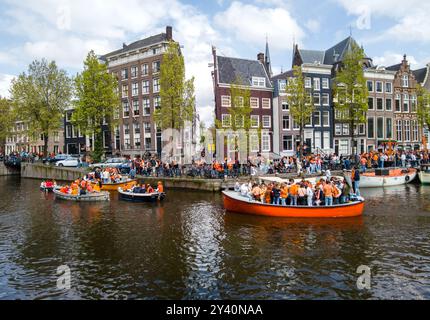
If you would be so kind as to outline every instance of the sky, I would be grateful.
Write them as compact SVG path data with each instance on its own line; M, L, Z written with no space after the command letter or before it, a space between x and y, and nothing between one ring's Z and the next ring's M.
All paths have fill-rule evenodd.
M219 55L255 59L259 52L264 52L266 39L269 43L273 72L277 73L291 69L293 42L305 49L325 50L352 34L357 41L364 46L367 55L373 58L375 64L387 66L401 62L403 54L407 54L412 68L421 68L430 62L430 1L412 0L318 0L255 0L245 1L223 0L21 0L0 0L0 96L8 96L10 81L19 74L27 70L28 65L34 60L43 58L56 61L59 67L66 70L72 76L81 71L84 58L91 49L98 54L104 54L122 47L122 43L129 43L165 31L166 24L173 26L173 38L181 43L186 65L187 77L195 76L197 105L201 120L210 125L212 121L214 106L211 73L212 52L211 47L215 46Z

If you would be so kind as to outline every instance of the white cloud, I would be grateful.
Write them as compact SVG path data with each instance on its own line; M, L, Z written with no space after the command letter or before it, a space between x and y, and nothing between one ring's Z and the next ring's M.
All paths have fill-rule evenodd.
M430 20L427 13L430 12L430 1L410 0L406 2L402 0L359 0L355 1L343 0L337 0L346 10L348 14L357 16L358 19L368 20L370 30L372 30L372 19L375 17L387 17L393 20L394 24L383 32L375 37L375 41L388 38L403 41L415 41L426 42L430 41Z
M274 8L263 8L250 4L246 4L236 1L230 5L228 9L217 14L214 19L216 26L228 32L233 33L235 40L261 47L264 46L266 35L267 34L270 40L270 44L272 48L281 50L290 49L294 37L299 44L305 35L303 31L298 24L293 18L288 10L280 7Z
M313 19L309 19L306 23L305 25L308 30L314 33L316 33L320 31L321 25L320 21Z
M11 82L14 78L14 76L13 75L5 74L1 74L0 72L0 97L4 97L8 98L10 95L9 90Z
M381 56L379 56L373 57L373 61L375 65L383 66L387 67L393 65L401 63L403 59L404 54L396 53L391 51L387 51ZM414 56L407 56L407 59L413 69L418 67L419 65L418 61L416 60Z

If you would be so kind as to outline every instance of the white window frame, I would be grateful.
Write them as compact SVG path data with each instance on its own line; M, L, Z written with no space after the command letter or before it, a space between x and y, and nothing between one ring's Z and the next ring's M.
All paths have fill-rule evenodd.
M313 78L313 87L314 91L320 91L321 89L321 82L320 78Z
M271 128L271 116L265 115L263 115L262 118L262 127L265 128ZM268 125L267 123L268 121Z
M323 111L322 116L322 126L325 127L330 127L330 112L328 111ZM328 121L327 125L325 124L324 123L324 117L325 119L324 115L327 114L327 123Z
M222 126L225 128L231 127L231 114L222 114ZM228 125L226 122L228 118Z
M375 84L375 92L378 93L383 93L384 91L384 85L382 81L376 81ZM378 91L378 83L381 87L381 91Z
M291 117L288 115L283 115L282 118L282 129L283 131L287 131L291 130ZM287 119L288 119L288 127L286 128L284 128L284 118Z
M305 82L304 80L305 84L305 88L311 89L312 87L312 78L308 77L305 77Z
M374 82L371 80L367 80L366 82L366 86L368 90L368 92L373 92L375 91ZM368 84L371 83L371 89L373 90L369 90L369 88Z
M222 95L221 98L221 107L228 108L232 107L231 106L231 96L227 95Z
M321 118L321 111L316 111L313 116L314 120L316 118L318 119L318 123L317 123L314 121L313 120L314 127L321 127L322 123Z
M251 115L250 118L251 128L259 128L260 123L259 121L260 119L259 115ZM257 121L257 125L254 125L253 122L254 120L252 119L256 119Z
M259 109L260 105L259 107L259 102L260 102L258 97L251 97L250 100L250 104L251 108L255 109Z
M322 97L322 101L321 102L323 106L329 106L330 104L330 95L327 93L323 93L321 99ZM327 103L324 103L324 97L328 98L327 99Z
M262 108L265 109L270 109L271 107L271 99L269 98L262 98Z
M328 78L322 78L322 89L330 89L330 83Z
M263 133L262 136L261 140L261 144L262 152L270 152L271 150L270 146L271 142L270 135L267 133ZM265 143L267 144L267 148L265 148ZM265 142L265 137L268 140L266 141Z

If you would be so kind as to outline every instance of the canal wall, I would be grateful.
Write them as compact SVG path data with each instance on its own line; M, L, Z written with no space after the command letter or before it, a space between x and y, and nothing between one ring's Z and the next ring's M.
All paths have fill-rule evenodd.
M80 178L85 175L88 171L84 169L72 168L63 168L41 164L29 163L21 163L21 178L44 179L52 179L60 181L73 181Z
M178 189L197 190L211 192L218 192L224 189L226 184L220 179L209 179L187 178L172 178L150 177L144 177L138 176L139 183L143 183L148 184L155 186L157 185L158 181L162 182L164 187L168 189L170 188L174 189ZM234 181L231 185L234 186Z
M3 162L0 162L0 176L18 175L20 174L19 170L11 168L5 166Z

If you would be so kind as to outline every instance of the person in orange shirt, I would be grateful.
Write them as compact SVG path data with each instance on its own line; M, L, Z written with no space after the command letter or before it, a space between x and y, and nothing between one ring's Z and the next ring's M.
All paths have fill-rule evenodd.
M271 184L269 184L266 190L265 197L265 203L270 204L272 203L272 193L273 185Z
M260 199L261 203L266 203L265 199L266 199L267 186L263 183L260 187Z
M333 187L331 182L326 182L323 187L323 191L325 199L325 205L328 206L332 206L333 204Z
M282 207L287 205L286 201L288 197L288 187L284 182L282 185L281 183L280 194L280 199Z
M290 204L294 206L297 206L298 194L298 192L299 186L293 182L295 181L291 179L290 181L291 187L290 185L289 190Z
M164 192L164 188L161 181L159 181L158 184L157 191L158 193L162 193Z

